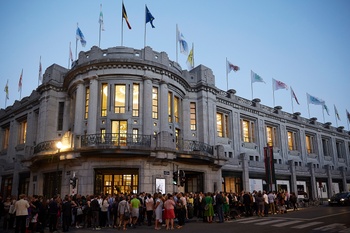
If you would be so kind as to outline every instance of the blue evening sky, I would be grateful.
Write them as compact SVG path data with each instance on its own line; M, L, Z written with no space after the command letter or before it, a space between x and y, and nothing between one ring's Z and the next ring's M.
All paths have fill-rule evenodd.
M309 117L306 93L324 100L329 109L329 116L323 111L320 105L309 105L310 117L317 117L319 122L332 122L332 126L344 126L347 130L349 126L346 116L345 110L350 111L349 73L350 61L350 1L346 0L264 0L233 0L209 1L195 0L188 1L180 0L173 1L159 0L123 0L132 29L128 29L124 22L123 30L123 45L139 49L144 48L145 3L153 15L155 28L147 24L147 36L146 45L159 52L163 51L167 53L170 59L176 61L176 23L190 47L194 43L194 54L195 66L202 64L212 69L216 80L216 87L227 91L226 66L226 58L232 63L240 67L238 72L230 72L228 76L228 89L235 89L238 96L251 100L252 95L250 74L252 70L263 78L267 83L253 83L254 98L260 98L263 105L273 107L272 78L283 82L292 87L300 103L298 106L293 99L294 112L300 112L303 117ZM22 99L38 87L39 59L41 55L43 71L54 63L68 68L69 50L69 43L72 42L72 52L75 59L76 40L75 39L77 22L87 41L86 47L78 46L78 51L88 51L93 46L98 46L100 4L102 4L105 30L102 34L101 43L102 49L121 45L121 0L102 0L98 1L68 0L53 1L41 0L13 0L0 2L0 21L1 39L0 50L2 54L1 63L0 85L3 90L9 79L9 99L6 104L11 105L20 98L18 83L22 68L23 76ZM290 90L275 90L275 105L283 106L283 110L292 114L292 107ZM187 70L186 56L178 53L178 63ZM2 90L0 94L0 108L5 108L5 99L6 93ZM336 122L334 104L338 110L341 120Z

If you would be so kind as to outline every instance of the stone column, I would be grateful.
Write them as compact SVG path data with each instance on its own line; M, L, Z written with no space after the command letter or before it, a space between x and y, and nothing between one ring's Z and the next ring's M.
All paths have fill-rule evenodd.
M166 131L169 132L168 112L168 87L167 83L163 82L161 82L160 87L160 91L159 100L160 98L159 105L159 110L160 128L159 126L160 132Z
M249 191L249 172L248 155L247 157L246 153L242 153L241 152L240 157L242 164L242 178L243 190L245 191Z
M348 190L347 185L346 171L346 167L342 166L344 167L340 167L340 168L342 179L343 190L339 190L341 191L350 191L350 190Z
M152 131L153 125L152 119L153 121L152 112L152 88L153 88L151 79L145 76L144 78L143 85L143 98L142 96L143 104L142 108L143 130L143 135L152 135L153 133Z
M328 192L328 197L330 197L334 194L333 193L332 178L331 167L330 165L326 165L327 180Z
M292 160L288 160L291 173L291 192L295 192L297 196L297 181L296 172L296 168L294 164L294 161Z
M82 83L79 83L77 86L76 92L75 103L75 109L74 128L74 134L78 136L80 136L83 134L84 118L84 105L85 107L84 100L84 87Z
M308 163L309 167L311 183L311 197L310 195L309 193L310 198L314 199L317 198L317 186L315 174L313 163Z
M89 106L88 119L87 130L87 134L96 134L97 117L98 103L98 94L100 93L98 90L98 82L96 78L97 78L95 75L90 81L90 89ZM84 100L82 103L83 107L85 105ZM83 96L82 99L85 96L83 92Z

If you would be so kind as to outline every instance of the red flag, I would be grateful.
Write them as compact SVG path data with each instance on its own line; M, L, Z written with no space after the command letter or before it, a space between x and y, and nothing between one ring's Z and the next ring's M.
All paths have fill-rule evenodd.
M288 90L288 85L287 85L281 81L280 81L273 79L273 89L274 91L280 89L284 89Z
M124 4L123 2L122 5L122 18L124 18L126 22L129 29L131 29L130 23L129 23L126 11Z
M234 65L228 61L227 62L227 73L230 73L231 69L232 70L236 72L241 69L237 66L235 65Z
M292 99L293 98L294 98L297 104L300 105L300 104L291 86Z

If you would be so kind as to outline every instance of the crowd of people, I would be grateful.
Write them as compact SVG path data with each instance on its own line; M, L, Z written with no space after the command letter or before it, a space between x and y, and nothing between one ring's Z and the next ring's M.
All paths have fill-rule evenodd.
M138 194L123 194L77 195L71 196L67 195L63 197L57 195L49 199L35 195L30 197L22 194L17 197L7 197L4 201L0 195L0 215L4 230L15 228L15 233L36 232L44 233L45 230L54 233L60 229L65 233L71 228L90 228L97 230L108 227L123 230L134 228L144 225L159 230L163 227L167 229L182 228L189 219L196 218L207 223L222 223L228 220L256 215L262 217L272 214L286 214L286 208L297 210L297 196L293 193L288 193L284 191L276 192L254 191L250 193L243 191L239 194L231 192L201 193L170 193L166 194L158 193L151 194L143 192Z

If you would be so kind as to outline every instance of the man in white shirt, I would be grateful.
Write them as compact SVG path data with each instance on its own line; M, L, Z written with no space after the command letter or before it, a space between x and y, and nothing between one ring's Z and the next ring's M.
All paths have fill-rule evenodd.
M20 200L16 201L15 206L16 218L16 222L15 233L25 233L26 229L26 219L28 215L28 208L30 207L29 203L26 199L26 195L25 194L21 194L19 197Z

